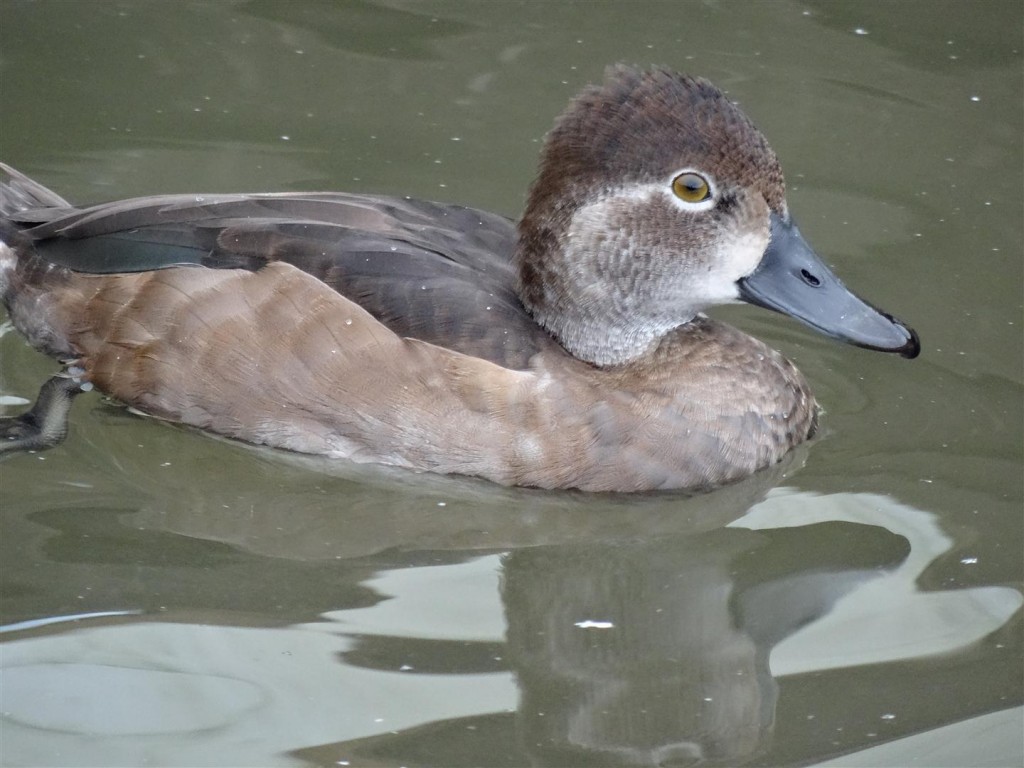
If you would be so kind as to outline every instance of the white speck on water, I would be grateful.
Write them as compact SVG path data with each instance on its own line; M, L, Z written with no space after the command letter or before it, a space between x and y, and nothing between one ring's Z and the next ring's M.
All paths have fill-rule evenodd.
M288 141L290 140L290 136L286 135L282 135L281 134L280 139L284 141Z
M881 719L883 720L890 721L895 719L897 715L890 713L886 713L881 715Z
M456 142L458 142L462 140L461 137L453 136L452 138L451 136L451 141Z
M410 665L406 664L404 664L400 666L399 671L410 671L414 669L415 668Z
M437 506L440 507L446 507L446 502L437 502Z
M853 30L855 35L861 36L865 36L869 34L868 30L864 28L858 27Z
M966 565L970 564L971 565L978 563L978 558L973 556L970 556L961 558L960 562Z
M970 101L975 102L980 102L980 97L975 95L970 96Z
M164 462L159 465L162 467L167 467L172 466L172 463L170 462Z
M614 628L614 623L609 621L591 620L584 620L582 621L574 622L574 626L585 629L607 629Z

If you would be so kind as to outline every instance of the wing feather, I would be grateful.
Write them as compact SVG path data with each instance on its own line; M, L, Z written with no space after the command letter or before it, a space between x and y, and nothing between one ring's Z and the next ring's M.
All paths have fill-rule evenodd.
M201 268L260 270L272 261L284 261L310 274L361 306L394 332L515 368L525 368L531 356L555 343L525 312L515 293L511 259L517 235L509 219L475 209L432 202L340 193L255 195L171 195L134 199L57 212L51 207L17 211L7 215L45 261L79 272L115 274L147 271L190 264Z

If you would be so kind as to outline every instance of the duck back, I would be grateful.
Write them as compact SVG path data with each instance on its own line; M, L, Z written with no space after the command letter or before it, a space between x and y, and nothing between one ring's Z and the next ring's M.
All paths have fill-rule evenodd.
M419 339L513 368L525 368L533 354L555 345L549 334L532 322L515 293L511 259L516 237L514 224L504 217L471 208L423 201L338 193L246 195L174 195L133 199L79 209L21 174L7 168L2 215L6 242L16 242L23 257L21 282L59 280L62 270L93 275L130 274L172 268L239 269L255 273L272 262L289 263L352 301L400 336Z

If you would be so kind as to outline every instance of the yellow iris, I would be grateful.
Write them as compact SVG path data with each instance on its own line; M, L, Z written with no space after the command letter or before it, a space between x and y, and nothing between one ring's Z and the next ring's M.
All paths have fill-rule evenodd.
M711 197L711 189L706 179L697 173L685 172L676 177L672 183L673 192L680 199L688 203L699 203Z

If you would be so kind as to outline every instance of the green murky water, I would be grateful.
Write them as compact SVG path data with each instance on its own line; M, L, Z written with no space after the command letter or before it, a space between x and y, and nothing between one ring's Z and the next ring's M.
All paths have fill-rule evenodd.
M1022 529L1024 525L1022 22L1020 2L591 2L73 2L4 0L0 7L0 157L79 202L171 191L353 189L449 200L516 215L533 172L539 141L571 94L613 62L658 63L710 77L743 105L770 138L788 175L790 204L806 236L855 290L911 322L921 334L925 352L914 363L836 345L783 318L747 307L717 312L784 350L804 370L826 408L824 436L777 470L708 496L617 499L502 489L479 482L348 467L249 449L133 416L93 394L78 399L68 443L42 455L16 457L0 466L0 729L0 761L8 765L677 765L1010 766L1022 761ZM0 338L0 395L28 399L56 367L9 331Z

